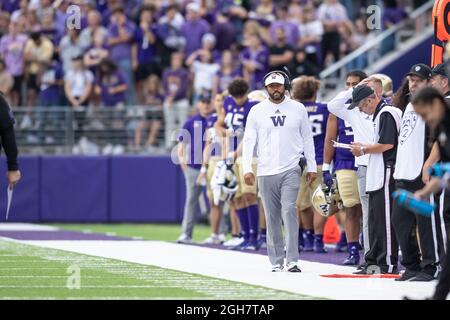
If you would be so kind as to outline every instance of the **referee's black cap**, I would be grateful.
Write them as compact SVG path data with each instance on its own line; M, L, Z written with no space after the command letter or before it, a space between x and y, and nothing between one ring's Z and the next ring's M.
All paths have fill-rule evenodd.
M447 67L445 63L440 63L442 64L439 64L432 69L432 76L439 75L443 76L448 78Z
M416 64L412 66L407 76L411 75L415 75L423 79L429 80L431 78L432 74L431 68L428 65L420 63L421 64Z
M366 85L360 85L355 87L352 93L352 103L349 105L348 110L351 110L358 106L361 101L366 98L374 94L374 90L370 87Z

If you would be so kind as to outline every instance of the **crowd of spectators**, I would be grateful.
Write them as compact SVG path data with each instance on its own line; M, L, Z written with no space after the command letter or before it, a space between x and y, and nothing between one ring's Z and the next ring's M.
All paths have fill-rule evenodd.
M384 5L383 29L407 17L403 7L410 1L398 0L371 1L305 0L275 1L271 0L219 0L215 1L151 0L54 0L0 0L0 88L6 95L13 106L71 106L126 107L132 105L160 106L167 135L185 121L193 106L203 91L221 92L235 76L242 76L248 80L252 89L261 88L262 77L269 71L287 65L293 76L306 75L317 76L322 69L367 41L371 34L365 23L365 8L371 4ZM140 135L134 139L134 143L142 143L141 135L144 128L151 128L147 143L156 145L155 131L162 127L161 122L139 123L136 129ZM78 11L73 9L72 4L79 8L79 27L73 27L73 20ZM364 68L367 63L363 57L351 67ZM32 124L28 120L22 127ZM410 5L420 5L419 0Z

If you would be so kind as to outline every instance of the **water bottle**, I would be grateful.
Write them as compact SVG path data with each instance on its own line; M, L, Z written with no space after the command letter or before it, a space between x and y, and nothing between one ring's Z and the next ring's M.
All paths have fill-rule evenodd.
M435 205L428 202L416 199L412 193L407 191L403 189L400 189L392 193L394 199L399 205L408 209L417 214L424 215L422 216L430 217L434 211Z
M441 177L445 174L449 172L450 172L450 163L448 162L446 163L438 163L434 164L430 169L429 167L429 172L431 176Z

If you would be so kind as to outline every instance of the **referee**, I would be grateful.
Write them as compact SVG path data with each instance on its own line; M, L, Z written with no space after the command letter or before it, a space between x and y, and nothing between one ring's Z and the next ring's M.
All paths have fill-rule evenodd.
M398 132L400 124L401 114L400 110L386 104L378 94L372 88L365 84L359 84L352 92L352 104L347 108L352 109L358 106L359 110L370 116L373 116L373 126L374 138L372 144L353 143L351 149L352 154L357 157L369 154L366 182L366 190L369 195L369 212L368 219L370 250L364 254L367 266L354 274L387 273L397 273L398 246L391 222L392 199L390 195L394 190L394 184L393 173L395 164L398 141Z
M249 185L255 185L255 178L252 168L252 159L255 146L257 146L257 167L258 181L267 222L267 249L273 272L282 271L284 267L284 261L286 257L286 269L290 272L300 272L297 262L299 257L298 248L298 231L299 227L296 206L296 202L302 170L299 164L303 154L306 159L307 169L307 180L310 185L317 178L314 143L307 112L303 104L293 100L284 94L290 86L289 80L286 74L275 71L268 74L264 79L264 84L269 97L256 105L250 110L247 121L243 141L243 168L245 183ZM284 237L281 229L284 223ZM286 243L286 253L283 249Z
M7 177L8 183L11 188L15 186L21 178L21 174L19 170L17 159L18 151L15 138L14 127L15 121L11 110L8 103L3 94L0 91L0 130L1 146L4 150L6 155L7 161Z

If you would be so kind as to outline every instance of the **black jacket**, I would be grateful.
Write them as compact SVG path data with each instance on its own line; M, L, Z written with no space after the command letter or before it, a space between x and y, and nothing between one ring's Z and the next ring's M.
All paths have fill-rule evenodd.
M7 163L8 171L13 171L19 169L17 159L18 151L15 139L14 126L15 121L11 110L8 103L3 95L0 92L0 135L1 141L0 152L2 146L5 152L7 159Z

